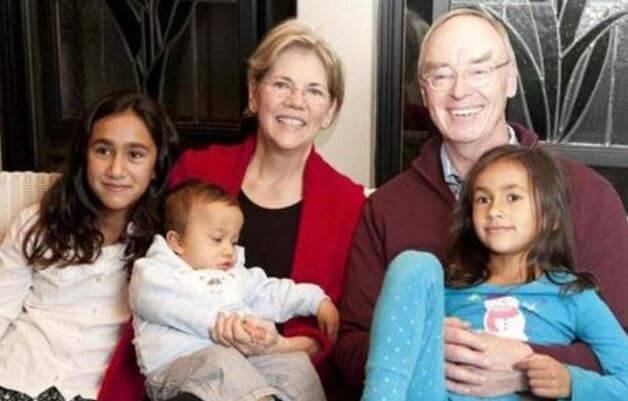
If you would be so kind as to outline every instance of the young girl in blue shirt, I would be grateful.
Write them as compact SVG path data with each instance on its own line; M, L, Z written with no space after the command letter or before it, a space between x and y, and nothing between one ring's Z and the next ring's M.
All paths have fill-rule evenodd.
M506 394L490 398L494 400L520 400L520 396L572 400L628 400L628 337L608 307L599 297L593 277L587 273L574 271L573 254L566 184L558 164L549 154L539 148L530 150L508 145L491 150L479 160L468 175L454 220L453 239L445 273L434 255L417 251L406 251L397 256L389 267L375 312L366 372L366 383L362 401L457 400L479 399L447 391L444 370L443 327L445 316L459 318L477 332L543 345L568 344L578 341L588 344L600 362L601 373L563 364L549 356L534 353L531 348L515 365L501 368L522 370L530 392L526 394Z

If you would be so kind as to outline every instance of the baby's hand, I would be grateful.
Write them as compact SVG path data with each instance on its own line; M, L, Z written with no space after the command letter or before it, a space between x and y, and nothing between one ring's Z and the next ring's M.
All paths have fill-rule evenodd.
M561 363L550 356L539 354L534 354L515 364L515 368L523 371L527 377L530 390L533 394L540 397L553 399L566 398L571 395L571 378L569 370Z
M336 341L339 325L339 313L337 309L330 299L327 298L320 302L317 313L317 317L320 330L325 333L332 343Z
M246 332L250 337L252 342L259 344L265 339L266 335L264 328L256 325L249 320L243 317L242 323L243 327Z

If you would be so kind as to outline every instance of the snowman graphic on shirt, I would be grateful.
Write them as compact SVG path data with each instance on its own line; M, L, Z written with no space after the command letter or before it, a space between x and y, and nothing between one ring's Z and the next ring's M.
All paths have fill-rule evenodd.
M525 317L519 307L519 300L511 296L503 296L483 301L486 309L483 322L485 332L506 338L524 341L528 340L525 330Z

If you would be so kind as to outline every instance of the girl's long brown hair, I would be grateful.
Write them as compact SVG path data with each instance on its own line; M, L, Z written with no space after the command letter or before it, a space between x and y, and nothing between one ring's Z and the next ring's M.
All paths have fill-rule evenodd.
M61 176L44 195L40 203L38 221L26 232L22 247L23 252L29 264L38 269L42 269L57 263L61 268L72 264L92 263L101 254L104 238L98 227L98 211L101 207L101 203L88 184L86 176L87 164L87 150L94 123L104 117L131 110L147 127L158 151L154 169L155 175L147 190L135 204L129 214L129 221L132 225L133 229L123 233L126 246L124 252L125 264L128 269L135 259L144 255L151 243L153 235L159 230L159 209L161 198L166 188L168 172L174 159L178 141L177 134L169 118L158 102L141 93L124 91L110 94L102 98L92 105L78 125L73 138L70 152Z
M536 205L538 231L526 258L526 283L535 280L537 266L553 282L561 286L566 291L580 291L586 288L598 288L591 273L574 271L575 261L573 249L572 226L570 215L567 184L563 172L555 158L542 148L527 149L511 145L505 145L488 151L477 162L467 176L454 217L454 222L452 231L453 241L447 255L447 265L446 282L449 287L467 287L482 283L489 279L490 273L488 266L490 251L479 239L475 232L472 219L474 194L473 189L478 176L490 166L499 161L507 160L520 165L526 170ZM557 277L556 273L569 273L574 275L575 279L568 282Z

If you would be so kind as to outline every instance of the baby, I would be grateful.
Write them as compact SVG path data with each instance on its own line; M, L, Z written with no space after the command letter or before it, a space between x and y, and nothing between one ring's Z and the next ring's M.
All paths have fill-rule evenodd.
M236 200L218 187L204 182L187 182L176 188L168 196L165 203L165 238L157 235L145 257L136 261L130 285L130 303L134 314L135 344L139 367L147 378L146 384L148 395L155 400L164 400L181 393L190 393L204 400L269 399L273 396L282 400L324 400L324 394L318 375L304 352L272 353L273 347L264 349L269 354L247 357L233 349L212 342L212 332L218 315L235 313L280 323L297 316L317 315L321 330L334 340L338 325L338 310L319 286L285 279L269 278L261 268L245 268L243 248L236 246L243 223L243 215ZM270 334L261 327L246 322L244 328L253 342L265 342Z

